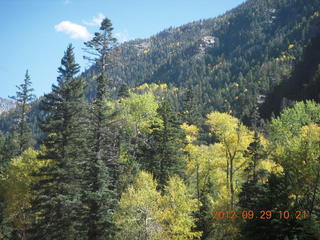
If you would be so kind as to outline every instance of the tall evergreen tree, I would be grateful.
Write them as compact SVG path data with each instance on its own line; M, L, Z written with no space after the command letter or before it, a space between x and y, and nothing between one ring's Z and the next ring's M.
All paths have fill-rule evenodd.
M86 111L84 100L85 83L82 78L75 77L81 68L75 61L72 45L69 45L61 61L61 67L58 68L59 76L57 79L58 85L52 85L52 92L46 95L41 104L41 108L44 117L41 121L41 128L47 135L44 140L45 149L40 156L40 160L47 162L38 175L40 179L33 187L35 198L32 204L32 211L37 218L33 225L30 232L30 239L85 239L85 234L79 222L83 206L80 201L81 193L81 181L82 173L81 169L84 164L85 158L87 154L87 133Z
M88 217L86 223L88 226L88 239L111 239L114 232L114 225L112 221L112 215L115 208L115 178L116 172L111 172L110 169L116 170L116 166L114 166L114 158L117 157L113 154L114 150L112 135L113 133L110 129L110 121L112 117L108 114L110 110L105 101L107 92L104 76L100 75L97 80L98 84L97 91L97 95L91 110L90 133L89 142L90 150L90 162L87 163L87 169L84 182L86 182L86 188L84 200L88 205L89 209Z
M3 149L4 151L3 147L4 149L5 140L6 140L5 136L1 130L0 133L0 168L1 170L1 166L3 162L3 153L4 155Z
M182 149L185 143L184 140L184 133L180 127L180 123L177 117L177 114L173 111L171 103L166 98L161 105L158 110L159 117L163 120L163 126L152 126L151 128L152 132L150 136L149 140L146 146L142 147L141 163L143 168L144 168L148 171L152 172L158 181L160 188L163 188L170 176L172 176L176 174L181 176L183 172L184 165L182 159L183 154Z
M196 101L194 93L192 89L188 88L185 94L185 97L183 103L183 111L182 115L183 121L189 124L190 125L198 125L201 118L199 107L199 106Z
M31 146L31 142L32 136L30 127L28 123L27 122L27 115L30 108L30 103L35 99L35 95L31 93L35 90L31 87L31 82L28 70L26 70L24 82L19 86L17 86L18 90L16 93L16 96L10 97L15 100L16 100L17 104L17 108L18 112L17 119L16 118L17 124L16 129L18 134L19 148L20 153L21 153L29 147Z
M117 173L117 147L118 145L116 140L117 131L112 123L114 119L114 113L110 110L112 109L105 104L109 97L108 88L107 86L110 80L106 75L106 71L112 62L112 56L117 44L117 39L113 37L112 33L113 29L111 21L106 17L101 23L100 32L96 32L92 40L85 42L85 51L91 55L91 56L85 58L96 63L100 73L96 81L96 94L93 106L93 116L92 120L95 127L96 135L98 142L99 149L96 149L97 153L102 151L104 153L103 157L106 164L112 173ZM116 176L111 176L111 181L116 183ZM104 131L104 135L100 134Z
M3 195L1 191L0 198L0 238L8 231L7 228L6 219L4 216L5 202L5 198L4 193ZM5 154L4 148L6 139L5 135L0 131L0 176L4 173L5 167L7 163L5 160L4 156Z
M13 129L12 129L6 134L5 139L2 148L2 164L5 165L10 162L11 159L16 156L19 155L20 151L19 139L18 136L17 132Z
M195 214L195 218L197 219L195 230L203 232L202 233L201 239L207 239L209 238L212 231L212 225L213 223L211 217L212 209L212 205L210 201L210 197L208 196L214 196L215 193L216 195L216 190L214 186L213 182L209 176L208 179L203 189L201 189L199 200L200 206L198 210Z
M116 185L118 177L118 150L117 133L114 123L114 114L106 102L108 98L108 88L107 90L108 79L106 75L106 70L110 63L111 55L116 44L116 40L112 35L113 26L110 20L106 18L101 22L100 32L96 32L92 40L85 43L86 51L92 56L84 57L96 63L100 73L96 81L96 95L91 110L90 147L91 157L87 167L88 170L86 179L87 185L85 199L88 202L89 212L87 223L89 227L88 234L88 239L110 239L115 231L112 216L115 209L116 189Z
M106 18L101 22L100 31L101 32L96 32L92 40L88 41L84 43L86 47L84 50L91 56L85 56L84 58L94 62L97 64L98 69L100 73L101 74L105 73L106 70L110 63L112 59L111 57L112 53L112 51L114 51L117 44L117 39L113 37L112 33L113 29L112 24L110 19Z

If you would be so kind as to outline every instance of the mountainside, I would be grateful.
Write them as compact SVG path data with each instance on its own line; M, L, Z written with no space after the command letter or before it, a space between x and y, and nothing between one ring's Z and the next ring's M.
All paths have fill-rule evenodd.
M119 49L115 56L117 64L110 69L109 74L116 86L125 83L132 87L145 83L163 83L180 88L182 95L185 88L192 88L201 104L200 109L202 113L207 113L213 110L232 111L234 115L246 119L266 95L283 80L289 77L293 64L300 59L304 48L319 31L320 16L319 12L320 0L249 0L236 8L216 18L194 22L180 27L167 29L148 39L130 41L120 45ZM95 74L94 67L84 74L92 86L91 76ZM94 91L89 91L89 97L94 95Z
M121 84L125 83L130 87L135 87L145 83L165 83L170 87L175 87L179 88L173 101L177 111L183 111L183 101L188 93L188 89L192 89L195 100L196 108L204 115L214 110L231 113L246 123L250 125L251 117L258 107L264 102L266 95L273 92L280 83L289 79L294 65L301 60L304 50L312 38L319 35L320 13L320 0L249 0L236 8L218 17L194 22L179 27L167 29L147 39L138 39L121 44L114 54L114 58L107 74L112 80L113 90L118 89ZM89 85L87 95L88 99L93 99L95 95L95 76L97 72L95 66L81 74L87 81ZM8 116L0 121L0 130L7 131L12 117ZM34 104L30 119L36 119L37 104ZM309 99L306 95L303 99Z
M295 66L290 77L279 84L268 96L265 103L262 105L261 109L262 117L266 118L270 118L272 114L279 115L282 110L289 105L293 105L293 101L300 101L310 99L314 100L319 102L320 98L320 53L320 35L316 36L318 37L314 37L305 49L302 59Z
M23 82L18 87L14 100L0 99L0 143L0 240L9 239L82 239L141 239L268 240L280 239L319 240L320 233L320 0L248 0L240 6L216 18L204 20L165 30L150 38L131 41L117 46L114 38L112 21L106 17L102 19L99 30L85 44L87 52L97 63L82 74L72 44L68 45L57 71L57 82L52 87L52 91L36 99L33 93L33 85L27 69ZM77 12L75 3L72 7Z
M9 99L5 99L0 97L0 114L3 114L1 113L6 112L10 110L15 107L15 103L14 101Z

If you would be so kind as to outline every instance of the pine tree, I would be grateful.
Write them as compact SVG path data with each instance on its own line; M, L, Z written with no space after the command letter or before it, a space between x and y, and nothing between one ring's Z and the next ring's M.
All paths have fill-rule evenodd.
M199 201L201 203L199 208L197 212L195 214L195 218L197 219L196 226L196 230L202 232L202 239L206 239L209 237L212 230L212 223L213 223L211 218L212 206L209 195L210 196L214 196L215 193L216 195L216 190L210 176L209 176L207 181L203 189L201 189Z
M86 47L84 50L91 56L85 56L84 58L94 62L97 64L97 67L100 72L100 74L104 74L112 59L111 57L117 43L117 39L113 37L112 33L113 29L110 19L106 18L102 21L100 28L100 32L96 32L92 40L89 41L84 43Z
M197 104L194 93L192 89L188 88L186 93L185 96L183 104L183 111L182 115L183 121L190 125L198 125L201 118L201 117L198 104Z
M89 209L89 213L87 221L88 228L88 239L110 239L115 231L112 216L115 209L116 189L116 185L118 178L118 134L114 122L114 114L106 102L108 98L108 88L107 90L108 79L105 74L106 70L110 63L111 53L115 46L116 40L112 35L112 25L110 19L106 18L101 22L100 32L95 33L93 39L85 43L87 52L92 56L86 58L95 62L101 74L97 77L96 84L96 95L93 103L91 112L90 145L90 162L87 167L87 175L85 180L87 184L85 200L88 204Z
M84 80L75 76L80 70L79 66L75 61L72 45L69 45L61 61L61 67L58 68L59 76L57 79L58 85L52 85L52 92L46 95L42 101L41 108L44 117L41 121L41 128L46 134L44 141L45 150L38 159L46 162L49 161L41 170L37 176L41 178L33 187L35 198L32 203L32 211L36 218L30 232L30 239L48 239L52 240L57 239L84 239L84 233L79 222L83 206L80 201L81 193L81 185L82 169L87 153L87 138L86 134L87 130L86 113L84 101L84 95L85 85Z
M104 160L110 171L114 174L118 172L117 168L118 164L117 159L118 144L115 140L118 134L114 125L114 114L106 104L109 96L107 84L110 80L106 75L106 71L112 61L112 55L116 47L117 41L112 34L113 29L111 21L107 17L101 22L100 32L96 32L92 40L85 42L85 51L91 55L91 57L84 57L87 59L95 62L101 74L97 77L96 84L96 94L93 106L93 117L92 119L94 127L95 135L97 138L98 144L97 142L98 149L95 150L97 154L103 152ZM111 176L111 180L113 184L116 182L117 176Z
M259 170L258 172L258 167L261 161L267 157L266 154L265 150L262 144L261 145L261 140L257 132L254 132L253 142L249 144L248 148L245 152L245 156L249 158L248 165L246 169L244 171L247 175L247 182L250 182L257 183L259 178L260 179L266 177L265 170Z
M13 129L12 128L9 132L9 133L6 134L2 149L2 164L5 165L10 162L11 159L16 156L19 155L20 150L19 145L19 141L17 132Z
M116 154L111 154L115 152L112 140L114 140L112 137L113 133L110 129L110 110L105 101L107 92L104 76L100 75L97 80L98 84L97 91L97 95L92 107L91 113L89 145L90 147L90 162L87 163L87 169L84 182L87 184L84 200L88 205L89 208L87 221L85 223L88 227L88 239L110 239L114 233L114 225L112 221L112 215L115 208L115 200L116 196L115 191L115 187L117 175L117 166L114 165ZM116 170L112 173L110 169Z
M0 133L0 170L3 162L4 146L6 138L3 132L1 130Z
M10 97L15 100L16 100L17 104L18 113L17 120L16 118L17 124L16 129L18 134L19 148L19 153L21 153L29 147L31 146L31 143L32 135L30 127L28 123L27 115L30 108L30 103L35 99L35 95L32 94L33 90L34 90L31 86L31 82L28 70L26 70L24 82L19 86L17 86L18 90L16 93L16 96Z
M184 165L182 159L183 154L182 149L185 143L184 141L185 137L183 132L180 126L180 122L178 121L177 114L173 111L171 103L166 98L161 105L158 110L159 117L163 122L162 126L151 126L152 131L148 145L142 148L142 167L149 171L153 173L159 184L162 189L167 182L170 176L172 176L176 174L182 176Z
M125 84L121 84L119 89L118 96L120 98L125 98L129 97L129 89L127 85Z
M256 131L253 140L254 140L249 146L245 152L245 156L249 159L247 168L243 171L247 174L247 180L242 186L242 190L239 195L239 204L241 208L247 211L254 211L255 214L259 214L261 210L266 209L272 209L266 206L270 206L269 200L266 196L268 191L267 185L262 183L261 179L264 177L261 171L258 173L257 168L261 160L263 160L264 155L263 151L263 147L260 142L260 139ZM241 226L243 234L246 238L255 239L257 233L255 228L267 229L269 225L265 220L264 222L259 219L253 219L252 221L244 222Z

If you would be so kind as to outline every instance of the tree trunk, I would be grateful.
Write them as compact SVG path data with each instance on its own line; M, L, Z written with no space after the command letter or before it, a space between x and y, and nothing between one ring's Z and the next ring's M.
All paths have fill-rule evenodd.
M231 209L232 211L234 207L234 193L233 178L233 159L230 159L230 187L231 199L230 203Z

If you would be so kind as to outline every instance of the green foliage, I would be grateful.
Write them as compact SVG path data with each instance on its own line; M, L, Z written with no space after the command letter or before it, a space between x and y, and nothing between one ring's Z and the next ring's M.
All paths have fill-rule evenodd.
M115 124L111 123L115 120L114 112L107 102L107 93L106 77L101 74L97 79L97 94L91 107L91 114L88 143L89 149L90 147L89 161L86 161L85 167L84 186L85 191L83 199L84 203L88 205L88 213L81 224L88 229L87 235L88 239L100 239L111 238L114 233L114 225L112 219L112 215L115 208L116 188L116 184L118 180L119 169L118 164L117 131L115 130Z
M161 124L161 120L157 115L157 110L159 105L157 101L155 100L155 96L151 93L140 94L130 93L129 97L122 100L120 104L121 118L128 123L127 125L135 136L136 136L142 133L150 133L150 128L152 125Z
M27 116L28 118L28 112L30 109L30 103L35 99L35 95L32 94L33 88L31 88L31 82L29 74L27 69L25 76L24 83L19 86L17 86L18 90L15 97L10 97L15 100L16 100L17 104L18 114L17 118L15 119L17 125L15 126L16 130L18 133L19 149L20 153L21 153L29 147L31 146L32 142L32 138L30 126L29 127Z
M121 85L118 92L118 97L121 98L125 98L129 97L129 89L127 85L125 84L121 84Z
M167 100L164 100L157 110L158 116L161 120L162 124L152 125L149 130L151 132L146 143L141 146L141 156L138 157L138 160L141 164L142 168L152 173L157 180L161 188L167 183L169 176L178 175L183 177L184 166L182 149L185 143L184 134L180 127L180 123L177 118L177 114L173 111L171 103Z
M169 28L147 39L139 39L121 44L113 56L116 63L107 71L115 88L125 83L130 87L135 87L145 83L164 83L179 88L179 99L175 104L179 105L179 111L183 106L184 92L191 87L194 92L197 102L201 103L198 110L203 115L216 110L223 112L232 111L235 116L249 122L251 114L259 102L258 98L269 93L281 82L290 76L292 66L301 58L304 46L318 33L317 27L319 23L318 8L319 0L302 1L298 0L285 0L281 1L273 0L261 0L257 1L247 1L240 6L218 17L194 22L175 28ZM98 68L94 66L84 74L89 79L98 72Z
M6 137L0 130L0 171L1 173L1 168L4 163L3 154L4 146L6 138Z
M100 26L100 32L96 32L94 35L93 39L84 43L86 47L84 50L91 56L89 56L84 57L87 59L95 62L100 72L100 74L104 74L107 69L107 67L110 63L111 57L110 59L110 54L113 49L114 49L116 45L117 39L112 36L113 27L111 22L109 18L104 18Z
M82 239L86 229L81 228L80 220L79 216L82 216L83 206L80 201L81 191L81 180L82 174L81 167L84 163L87 150L87 139L86 135L87 129L86 119L87 117L83 102L85 85L83 79L75 77L80 68L75 62L73 51L73 47L69 45L61 61L61 67L58 68L58 86L52 85L52 92L46 95L42 101L41 110L45 113L41 123L41 128L47 135L44 140L45 149L38 159L42 161L50 160L50 164L41 168L37 176L43 177L33 185L34 193L34 198L32 202L32 212L36 219L31 227L29 239Z
M118 46L112 34L112 22L107 17L102 21L100 29L85 46L94 65L82 75L87 82L77 76L80 68L74 59L73 48L69 46L62 60L57 85L30 109L32 97L28 72L16 96L18 109L0 119L0 128L8 132L0 137L0 239L187 239L318 239L320 232L320 162L320 106L313 101L299 102L291 109L292 100L310 99L319 100L319 55L318 34L320 0L248 0L237 8L218 17L168 29L148 39L130 41ZM289 211L308 210L312 217L302 220L293 219L251 220L211 219L211 211L254 210ZM284 110L279 117L272 119L265 132L268 141L260 132L261 122L258 110L266 95L274 90L265 106L273 105L276 114ZM18 155L29 146L30 128L44 146L39 153L29 149ZM244 125L252 125L255 135ZM11 122L16 122L18 127L12 129ZM181 127L178 116L185 122ZM208 113L207 119L201 117Z
M291 139L291 138L300 134L301 132L301 127L308 124L313 122L318 124L320 120L320 106L313 101L307 101L305 102L299 102L292 108L287 109L283 111L280 117L272 119L271 123L268 127L269 136L275 144L280 141L284 142Z
M2 146L1 151L2 158L1 165L5 165L10 162L11 159L16 156L19 155L20 148L19 144L18 135L16 131L15 130L11 130L10 132L6 134L5 139Z
M183 108L182 117L183 121L190 125L198 125L201 117L199 109L199 105L196 101L194 94L194 92L189 88L185 94L185 96L183 104Z
M283 170L276 174L272 173L268 178L267 182L262 179L266 178L256 173L256 178L252 178L243 185L243 190L240 195L240 205L245 209L259 212L262 208L271 210L273 214L279 214L279 211L288 211L292 213L298 211L309 210L310 216L306 219L302 219L291 218L290 220L277 218L269 221L260 221L255 219L242 224L242 231L243 239L274 239L278 238L317 239L319 231L319 225L317 220L319 216L317 204L319 203L320 163L319 164L320 147L319 143L320 137L320 129L316 122L319 122L319 116L320 110L319 105L311 101L305 102L297 102L293 108L286 109L278 118L273 118L269 127L270 143L268 147L268 157L281 166ZM253 163L261 157L259 151L255 153L259 144L254 144L249 151L252 160L256 159ZM258 232L264 232L267 230L268 234L256 236Z
M87 236L88 239L110 239L114 235L115 229L112 217L116 203L116 193L119 176L119 147L120 143L118 131L118 125L114 123L116 118L116 114L112 108L107 102L110 92L107 86L109 79L107 79L105 72L110 63L111 59L110 52L115 47L116 39L112 37L112 32L113 28L110 20L106 17L101 23L100 32L96 32L92 40L85 43L87 53L92 55L86 59L95 61L100 71L96 81L96 94L93 99L91 110L90 132L88 144L90 148L90 156L85 165L85 172L84 183L85 193L82 201L88 205L88 215L84 219L82 226L88 229Z

